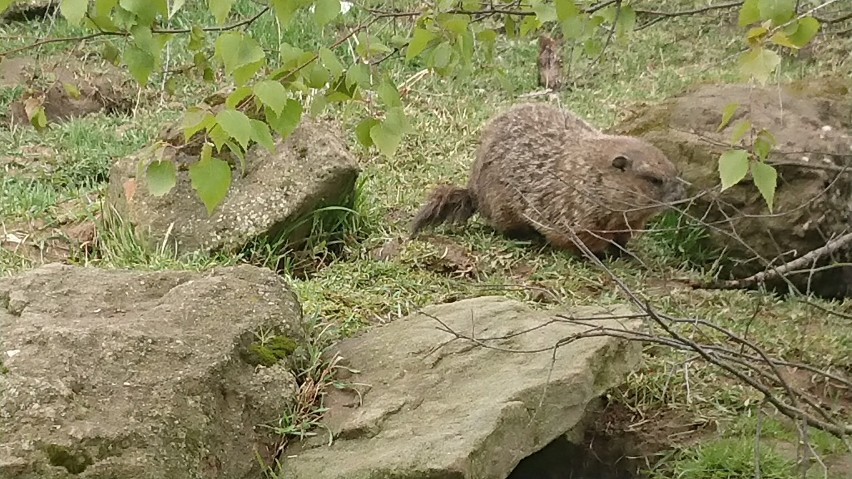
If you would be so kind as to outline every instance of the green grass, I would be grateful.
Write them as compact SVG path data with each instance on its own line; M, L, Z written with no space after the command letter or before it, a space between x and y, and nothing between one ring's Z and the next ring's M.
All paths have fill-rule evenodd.
M180 79L172 96L158 89L163 79L157 75L140 99L133 117L98 114L51 126L46 132L0 127L0 159L12 158L22 165L0 169L0 228L24 231L97 217L98 238L92 254L77 254L67 261L107 268L194 269L248 262L276 269L289 277L306 311L330 321L344 336L407 314L420 306L482 295L505 295L537 305L541 289L562 304L611 304L624 302L607 274L570 254L506 239L475 220L464 228L438 228L434 240L401 241L397 255L380 261L375 252L404 238L411 218L431 187L440 182L465 183L481 125L493 114L536 88L536 42L499 42L493 65L506 73L504 79L477 57L475 74L450 81L430 75L415 83L404 100L414 131L391 158L358 147L351 129L365 115L359 104L326 111L346 127L345 137L363 170L350 209L325 209L305 219L311 230L305 253L288 254L262 238L234 256L197 254L176 257L166 249L142 244L122 220L102 209L111 162L148 144L166 122L180 117L181 111L223 85ZM670 214L656 221L659 231L644 235L635 245L640 262L621 259L608 264L626 283L664 311L679 316L705 318L746 336L778 357L852 372L852 332L844 320L833 318L794 299L780 300L758 292L673 290L664 280L711 273L700 268L717 253L706 249L701 230ZM703 18L676 18L641 31L628 44L614 44L599 65L578 61L572 69L578 85L559 94L558 101L601 127L611 126L642 102L655 102L703 82L727 82L737 80L736 54L741 48L733 22ZM698 446L683 446L666 468L677 477L752 477L754 414L759 395L723 376L718 369L666 348L647 346L644 365L621 390L621 399L638 419L673 413L675 423L735 424L727 435ZM319 30L308 18L300 18L291 29L279 32L273 19L264 16L251 30L270 55L282 41L306 50L329 44L340 35L338 23ZM0 51L18 47L43 36L73 36L82 32L58 20L54 23L0 25ZM849 75L849 64L827 54L809 62L785 59L778 79L795 80L818 74ZM0 247L0 275L38 266L42 261L25 251ZM762 477L790 478L790 465L766 448ZM399 84L422 68L393 57L384 66ZM314 416L290 412L279 425L291 435L316 421ZM213 23L210 15L192 8L171 21L171 27ZM841 450L834 439L816 431L810 436L818 450L830 455ZM169 49L169 66L177 67L190 61L182 38ZM762 424L765 437L789 440L792 433L767 420ZM24 89L0 87L0 107L3 111ZM405 25L379 24L374 33L386 41ZM51 43L37 50L41 56L65 52L68 45ZM343 62L352 61L347 43L336 49ZM643 2L656 8L696 3L684 2ZM237 9L249 15L259 7L242 0ZM104 41L92 41L82 48L97 52ZM448 256L442 241L456 245Z
M662 474L654 477L664 478L675 477L686 479L742 479L756 476L755 467L755 442L753 438L723 439L711 441L696 448L690 448L680 453L676 463L671 469L664 470ZM759 451L760 477L771 479L792 479L797 477L795 464L790 460L783 457L764 444Z

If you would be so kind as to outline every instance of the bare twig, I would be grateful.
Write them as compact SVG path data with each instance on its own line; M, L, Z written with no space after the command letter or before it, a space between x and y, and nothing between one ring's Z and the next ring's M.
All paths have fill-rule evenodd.
M746 278L721 281L717 281L709 283L694 283L693 287L705 289L739 289L751 287L757 284L761 284L767 281L779 278L787 273L794 271L807 266L822 257L827 256L844 247L848 244L852 243L852 233L848 233L829 242L825 245L810 252L798 258L781 265L768 270L762 271Z
M18 53L45 45L54 43L75 42L80 42L107 36L120 36L125 37L130 36L130 32L118 31L108 31L102 30L95 33L81 36L71 37L65 37L47 38L16 48L5 51L0 53L0 58ZM250 25L267 12L269 11L270 7L265 7L252 16L229 25L218 27L205 27L201 30L208 32L223 32L233 30L241 27ZM183 34L190 33L192 29L167 29L163 30L153 29L151 33L156 34Z

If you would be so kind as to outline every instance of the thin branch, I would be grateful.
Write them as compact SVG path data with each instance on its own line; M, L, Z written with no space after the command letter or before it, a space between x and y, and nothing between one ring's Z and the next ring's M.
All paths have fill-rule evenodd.
M679 11L668 11L646 10L639 9L635 10L637 15L641 14L669 18L692 15L716 10L727 9L741 6L745 2L741 1L734 1L736 2L731 2L692 9Z
M60 37L43 39L27 45L5 51L0 54L0 58L45 45L55 43L87 41L95 38L107 36L120 36L125 37L130 36L130 32L108 31L102 30L98 32L86 35L74 37ZM250 25L271 9L267 6L260 10L257 14L239 21L235 23L219 27L205 27L201 29L206 32L223 32L233 30L241 27ZM153 29L152 34L183 34L190 33L192 29L171 29L161 30Z
M848 244L852 244L852 233L847 233L808 253L798 258L781 265L768 270L762 271L746 278L712 282L708 284L702 283L696 283L692 285L695 289L741 289L764 283L769 280L777 279L786 273L800 269L816 261L823 256L827 256L844 247Z

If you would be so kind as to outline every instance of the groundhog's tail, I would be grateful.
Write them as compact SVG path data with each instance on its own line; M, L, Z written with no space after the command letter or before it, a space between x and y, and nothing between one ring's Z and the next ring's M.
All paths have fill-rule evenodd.
M426 202L421 208L412 222L410 230L413 237L426 227L435 226L447 222L462 224L468 220L476 211L476 202L469 189L451 185L440 185L433 190Z

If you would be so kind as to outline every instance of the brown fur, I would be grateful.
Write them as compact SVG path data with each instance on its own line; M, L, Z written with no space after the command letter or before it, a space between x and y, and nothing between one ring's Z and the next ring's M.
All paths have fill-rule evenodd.
M579 251L574 239L578 239L596 254L608 252L615 244L622 248L669 202L684 198L685 194L675 167L659 149L638 138L605 134L570 112L544 103L527 103L514 106L490 120L483 130L467 188L443 185L435 189L412 223L412 234L416 234L424 228L448 221L463 223L476 211L495 229L507 235L539 234L555 247Z
M548 35L542 34L539 38L538 77L538 84L542 87L554 90L560 90L563 85L563 76L562 45L560 41Z

